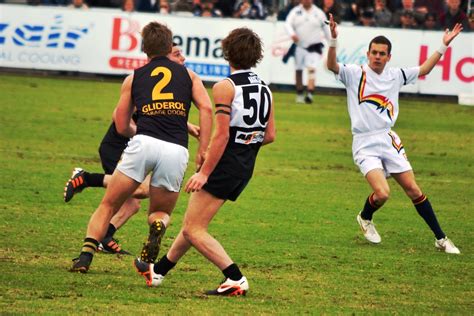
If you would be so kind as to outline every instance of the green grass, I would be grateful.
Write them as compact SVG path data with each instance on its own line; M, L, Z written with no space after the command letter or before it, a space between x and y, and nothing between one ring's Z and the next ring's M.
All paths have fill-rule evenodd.
M277 135L277 142L261 149L253 180L237 202L224 205L209 229L221 242L249 279L251 290L246 298L207 298L200 293L217 285L223 275L193 249L168 275L162 287L149 289L132 268L132 258L97 254L88 275L67 273L72 258L78 255L89 218L103 195L103 189L87 189L66 205L62 199L63 186L74 166L97 172L101 171L97 150L99 143L109 124L112 111L118 98L121 83L4 75L0 79L0 101L2 112L0 121L0 312L24 314L151 314L222 314L366 314L471 314L474 309L474 226L472 218L474 190L474 109L453 104L401 99L401 113L395 129L402 139L420 185L431 200L443 228L461 250L461 256L447 255L435 250L433 236L400 188L391 180L392 198L375 216L383 241L379 246L369 245L360 233L355 217L371 190L352 161L349 123L344 96L317 96L314 106L293 104L294 94L275 92ZM116 233L125 249L138 253L147 234L145 211L141 211ZM168 249L179 229L189 195L182 193L163 244L163 249ZM194 139L189 145L192 158L196 146ZM197 115L193 109L190 121L196 121ZM191 163L186 178L192 173Z

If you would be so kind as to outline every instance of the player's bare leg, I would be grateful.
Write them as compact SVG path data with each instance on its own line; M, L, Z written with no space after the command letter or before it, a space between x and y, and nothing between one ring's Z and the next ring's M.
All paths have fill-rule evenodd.
M183 235L194 247L210 261L215 264L218 268L222 270L229 266L233 262L219 242L209 234L207 230L210 222L225 201L217 198L204 190L192 193L190 198L183 225Z
M303 71L301 70L296 70L295 73L295 79L297 96L296 101L298 103L304 103L304 95L303 76Z
M160 250L161 241L170 220L170 216L175 206L180 192L172 192L162 188L150 186L150 204L148 222L150 226L149 230L149 234L147 239L143 246L140 257L141 261L149 263L154 263L156 260Z
M123 204L140 184L117 170L113 174L105 194L105 195L96 211L92 215L89 222L86 236L79 258L74 263L70 271L84 273L88 271L91 262L94 254L97 250L98 242L104 238L111 219L118 211Z
M367 199L363 209L357 216L357 220L362 231L366 239L371 242L376 244L381 242L381 238L376 229L372 220L373 214L379 208L389 199L390 189L383 170L381 169L373 169L366 174L366 178L373 191L373 192Z
M308 70L308 76L307 93L305 97L305 103L310 104L313 102L313 94L315 89L316 77L316 69L311 67L309 67Z

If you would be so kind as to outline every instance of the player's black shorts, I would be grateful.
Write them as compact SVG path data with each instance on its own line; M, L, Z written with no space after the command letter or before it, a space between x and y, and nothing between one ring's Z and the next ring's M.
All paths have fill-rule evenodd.
M250 179L245 179L239 178L229 174L224 171L220 170L214 170L209 177L207 182L202 188L219 199L235 201L242 192L247 185Z
M112 174L114 171L120 159L126 144L102 143L99 148L99 153L103 169L106 174Z

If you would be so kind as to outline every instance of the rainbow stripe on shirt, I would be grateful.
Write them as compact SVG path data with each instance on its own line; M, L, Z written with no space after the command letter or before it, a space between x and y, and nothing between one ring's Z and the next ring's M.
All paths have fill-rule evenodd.
M364 92L366 83L366 73L362 68L362 75L359 83L358 92L358 99L360 104L364 102L372 104L376 106L376 110L380 110L380 114L387 110L387 114L390 120L392 120L394 113L394 108L392 103L389 99L382 95L378 94L372 94L364 96Z

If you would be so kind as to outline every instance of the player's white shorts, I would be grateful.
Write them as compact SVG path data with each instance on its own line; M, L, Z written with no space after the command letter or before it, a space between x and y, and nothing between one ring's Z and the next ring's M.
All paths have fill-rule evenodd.
M370 134L354 135L352 148L354 161L364 175L364 176L370 171L376 169L382 169L388 177L393 173L400 173L411 170L413 170L406 156L404 147L398 135L393 131L383 131Z
M144 135L135 135L129 142L123 153L121 160L117 165L117 169L124 174L138 182L142 183L147 175L152 172L150 184L154 187L162 187L173 192L179 192L182 184L189 157L188 151L185 147Z
M296 49L295 54L295 69L298 70L303 70L306 68L311 68L316 69L320 62L322 58L322 55L315 52L309 52L305 49L298 46Z

